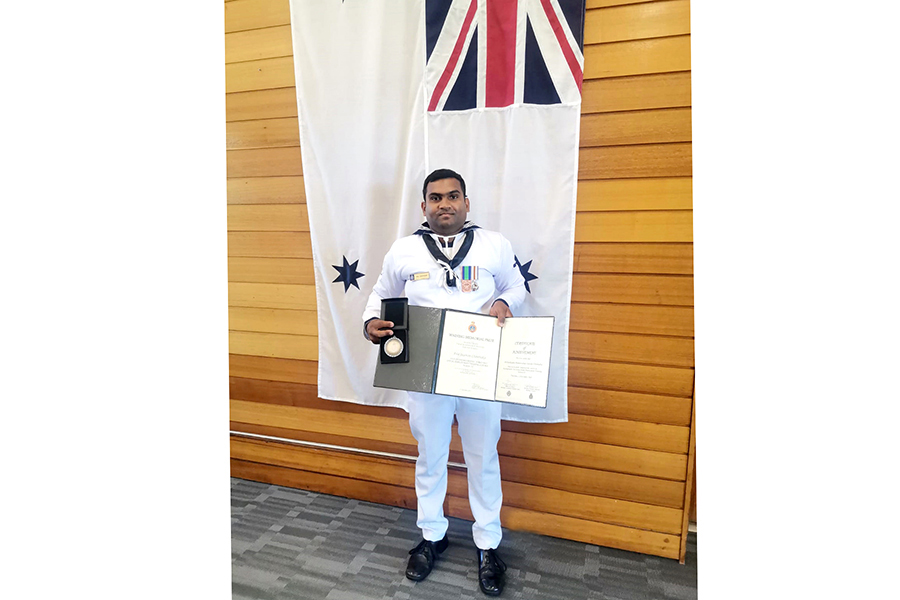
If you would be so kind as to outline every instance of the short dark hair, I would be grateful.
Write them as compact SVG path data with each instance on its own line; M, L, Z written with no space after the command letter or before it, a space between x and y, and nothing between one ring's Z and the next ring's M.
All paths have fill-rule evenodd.
M460 174L450 169L443 168L434 170L425 178L423 186L423 199L427 199L426 194L428 184L434 181L445 179L456 179L460 184L462 193L465 198L466 194L466 185L464 180Z

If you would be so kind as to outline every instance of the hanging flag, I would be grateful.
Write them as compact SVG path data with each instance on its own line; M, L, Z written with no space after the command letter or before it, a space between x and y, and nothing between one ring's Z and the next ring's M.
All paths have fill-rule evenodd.
M318 310L319 394L322 398L405 408L406 393L372 387L377 348L364 339L361 316L388 249L397 238L409 235L423 222L421 186L425 175L435 168L451 168L464 176L471 205L470 219L486 229L499 231L511 241L529 296L517 315L555 315L548 408L504 405L502 418L534 422L567 421L566 387L583 53L584 0L290 0L303 167L315 270Z

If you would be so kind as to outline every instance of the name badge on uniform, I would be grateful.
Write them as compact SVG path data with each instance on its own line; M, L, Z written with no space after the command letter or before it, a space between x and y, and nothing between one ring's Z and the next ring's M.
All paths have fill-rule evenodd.
M478 289L478 285L477 281L478 277L478 266L463 266L461 269L461 283L460 288L462 292L471 292Z
M425 280L430 278L430 272L421 272L419 273L415 273L408 276L408 281L414 281Z

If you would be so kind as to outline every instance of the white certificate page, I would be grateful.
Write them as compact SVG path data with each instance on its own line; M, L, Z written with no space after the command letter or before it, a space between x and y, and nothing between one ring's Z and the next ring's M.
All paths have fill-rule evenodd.
M446 310L435 384L435 393L440 394L488 400L495 400L495 388L501 331L496 318L485 315Z
M545 408L548 390L551 346L554 322L554 317L521 317L505 319L499 357L498 371L495 400Z

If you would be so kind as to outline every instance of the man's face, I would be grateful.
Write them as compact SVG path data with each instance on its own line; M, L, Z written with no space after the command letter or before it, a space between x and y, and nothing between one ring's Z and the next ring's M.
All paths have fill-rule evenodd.
M452 235L458 233L464 224L469 210L469 200L463 195L459 181L454 178L448 178L430 182L426 189L425 199L422 203L422 210L427 222L432 230L440 235Z

